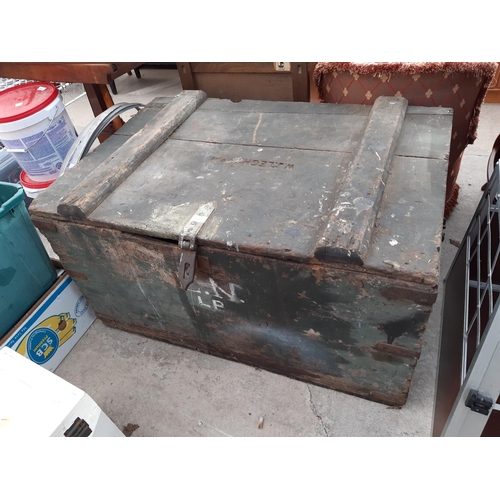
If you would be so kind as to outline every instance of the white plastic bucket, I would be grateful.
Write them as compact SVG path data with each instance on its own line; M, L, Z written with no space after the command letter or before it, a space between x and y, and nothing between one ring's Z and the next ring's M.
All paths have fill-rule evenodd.
M28 176L24 170L20 173L20 178L19 180L22 186L27 197L32 199L36 198L39 194L49 187L55 180L45 181L36 181L32 179Z
M23 170L35 181L49 181L57 178L62 164L66 155L77 136L75 129L69 117L57 88L53 84L44 82L28 82L0 92L0 140L6 148L15 158Z

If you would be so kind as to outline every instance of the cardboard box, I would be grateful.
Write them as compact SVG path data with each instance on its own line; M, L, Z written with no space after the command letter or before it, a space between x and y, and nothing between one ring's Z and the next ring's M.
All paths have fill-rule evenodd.
M95 315L87 299L80 291L69 275L61 271L57 281L8 333L0 341L0 346L6 346L23 355L37 364L53 372L95 320Z

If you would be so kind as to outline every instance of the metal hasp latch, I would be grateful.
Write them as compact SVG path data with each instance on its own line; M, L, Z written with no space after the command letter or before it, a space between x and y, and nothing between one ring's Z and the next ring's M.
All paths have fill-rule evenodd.
M182 250L179 267L179 279L185 291L194 280L195 267L196 263L196 239L197 235L203 226L215 209L215 203L208 203L199 207L195 213L189 221L184 227L179 237L179 246Z
M483 396L476 391L471 389L467 398L465 404L468 407L473 411L485 415L489 415L490 410L493 406L493 401L490 397Z

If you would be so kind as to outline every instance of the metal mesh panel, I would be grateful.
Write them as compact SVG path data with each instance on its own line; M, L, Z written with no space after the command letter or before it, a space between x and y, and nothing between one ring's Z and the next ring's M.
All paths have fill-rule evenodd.
M500 296L500 227L499 206L500 178L497 166L479 205L474 218L465 237L466 259L466 272L462 358L461 383L465 379L472 360L485 332L488 321Z
M496 373L499 367L491 361L496 351L496 343L500 332L498 327L492 328L493 323L498 325L500 312L500 194L500 168L498 161L446 277L443 297L443 309L433 428L433 435L481 435L479 428L492 433L487 435L499 435L500 422L496 423L500 400L494 405L487 424L482 420L478 422L467 403L467 398L471 389L478 390L482 385L495 402L498 396L496 381L490 388L488 380L498 380Z

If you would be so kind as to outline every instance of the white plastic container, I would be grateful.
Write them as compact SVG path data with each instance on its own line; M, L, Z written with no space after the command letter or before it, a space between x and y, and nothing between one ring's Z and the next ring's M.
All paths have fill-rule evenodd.
M3 346L0 350L0 386L2 390L0 409L0 439L39 439L47 437L126 437L88 394L9 348Z
M49 187L55 180L43 181L35 181L23 170L20 175L20 179L19 180L22 186L27 197L32 199L36 198L39 194Z
M67 112L58 90L53 84L44 82L29 82L5 90L0 93L0 140L30 178L38 182L54 180L58 177L61 166L66 155L77 136L75 129Z

